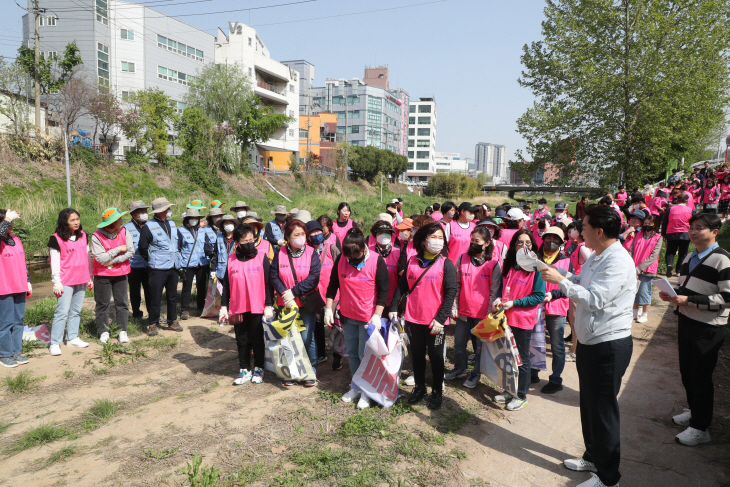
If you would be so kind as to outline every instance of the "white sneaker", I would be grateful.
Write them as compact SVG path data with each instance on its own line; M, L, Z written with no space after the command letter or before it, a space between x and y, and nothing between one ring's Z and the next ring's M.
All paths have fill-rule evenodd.
M691 418L691 412L689 409L685 409L683 413L673 416L672 420L676 425L683 426L689 426Z
M508 392L505 392L501 394L496 395L494 399L496 403L502 404L506 403L514 398L514 396Z
M123 331L120 331L118 339L120 343L129 343L129 341L130 341L128 337L127 332Z
M358 402L357 407L358 409L363 410L369 408L371 405L371 401L366 395L362 394Z
M591 478L588 480L578 485L577 487L618 487L619 485L618 483L613 486L606 486L595 473L591 473Z
M100 341L104 344L108 343L110 336L111 335L107 332L103 332L100 337Z
M574 458L572 459L568 459L563 462L565 467L572 471L583 472L587 471L592 472L596 472L597 470L594 463L587 461L582 458Z
M415 384L415 379L414 375L411 374L408 378L405 379L404 384L407 386L414 386Z
M264 372L262 368L256 367L255 366L252 379L252 383L255 384L259 384L263 382L263 378Z
M59 344L51 344L49 348L49 354L53 356L58 356L62 354L61 349Z
M639 315L636 321L638 322L636 323L644 323L648 321L648 316L645 312L644 314Z
M688 427L686 430L676 435L676 440L680 443L687 446L696 446L703 443L707 443L711 441L709 431L703 431L696 429L692 427Z
M78 337L72 340L68 341L67 341L66 345L69 346L80 348L84 348L88 347L89 343L85 342L79 338Z
M360 398L361 394L361 392L357 390L353 389L350 389L347 393L342 396L342 401L346 403L350 403Z
M517 411L523 408L527 405L527 399L522 399L515 397L513 397L509 403L508 405L507 403L506 409L510 411Z
M240 369L240 373L239 374L234 380L233 384L236 385L242 385L250 381L251 381L252 377L251 373L246 369Z

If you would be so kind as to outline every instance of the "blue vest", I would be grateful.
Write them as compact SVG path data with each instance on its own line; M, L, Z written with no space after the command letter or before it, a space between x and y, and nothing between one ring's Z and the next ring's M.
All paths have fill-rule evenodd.
M215 271L219 280L224 278L227 266L229 253L227 248L225 235L226 234L222 233L217 236L216 242L217 258L217 265ZM235 245L231 245L231 253L235 250Z
M268 223L272 231L272 233L275 237L277 241L285 239L284 238L284 233L281 227L278 225L276 220L273 220ZM278 245L274 245L275 250L278 250Z
M182 239L182 245L180 255L180 265L183 267L191 267L204 266L209 264L210 260L205 254L204 250L207 232L203 229L198 228L197 233L197 243L192 232L186 227L180 227L179 232Z
M161 227L157 221L153 220L146 224L152 235L153 241L150 243L148 251L149 258L148 262L151 269L165 270L179 267L179 255L177 251L177 233L175 224L172 220L168 220L172 234L169 238L164 228Z
M148 264L142 257L139 252L139 242L141 234L134 222L130 221L125 224L124 227L128 233L130 233L133 239L133 241L135 252L131 259L129 261L132 268L144 268L148 266Z

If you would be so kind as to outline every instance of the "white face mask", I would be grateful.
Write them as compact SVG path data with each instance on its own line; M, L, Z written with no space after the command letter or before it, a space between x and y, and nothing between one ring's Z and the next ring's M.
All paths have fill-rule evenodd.
M199 221L198 219L190 219L189 218L188 223L191 227L194 227L198 225Z
M149 217L147 213L143 213L138 217L139 221L143 222L147 222Z
M575 229L571 229L569 233L570 238L573 239L577 239L579 235L578 231Z
M632 206L634 210L639 210L641 207L641 205L639 204L636 204L632 205Z
M391 235L387 233L383 233L379 235L376 238L377 243L383 246L386 246L390 244L392 239Z
M455 211L447 213L448 218L453 219L455 216Z
M475 216L473 213L465 211L464 214L465 217L467 221L471 221L473 220Z
M563 219L565 215L564 212L557 212L556 210L556 218L557 220L561 220Z
M173 215L171 210L168 210L166 214L167 218L171 218L172 216Z
M247 214L247 212L245 211L238 211L236 214L238 218L244 218Z
M225 224L223 227L225 232L233 232L234 228L234 225L232 224Z
M538 205L538 210L541 211L544 209L544 206L541 204Z
M290 242L291 246L297 249L300 249L305 245L306 241L306 237L301 237L299 238L291 239Z
M430 254L436 254L440 253L444 246L444 241L437 239L426 239L426 249Z

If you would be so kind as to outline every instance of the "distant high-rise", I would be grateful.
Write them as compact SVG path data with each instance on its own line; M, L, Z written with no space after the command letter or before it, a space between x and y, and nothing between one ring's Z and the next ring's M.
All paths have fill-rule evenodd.
M494 177L499 177L503 179L507 179L507 152L505 146L496 144L480 142L476 144L475 151L475 171Z

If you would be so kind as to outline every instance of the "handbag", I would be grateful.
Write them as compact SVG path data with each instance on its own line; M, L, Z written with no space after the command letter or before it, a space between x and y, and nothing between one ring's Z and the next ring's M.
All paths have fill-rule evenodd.
M298 296L301 303L301 307L308 313L315 313L325 306L325 302L322 297L317 288L315 286L315 289L306 295ZM296 286L299 283L293 263L292 255L288 252L287 252L294 281Z
M403 316L405 312L407 301L405 300L414 290L420 281L433 265L441 256L441 253L435 257L431 264L427 266L425 270L422 272L409 290L401 296L398 305L398 315Z

